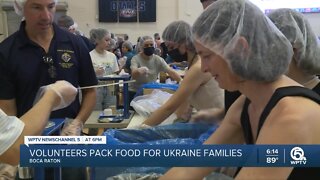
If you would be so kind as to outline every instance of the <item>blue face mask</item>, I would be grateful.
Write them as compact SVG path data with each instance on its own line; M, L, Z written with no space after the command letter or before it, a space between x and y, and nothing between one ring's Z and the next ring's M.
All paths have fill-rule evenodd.
M155 49L154 47L147 47L145 48L144 49L144 54L148 56L151 56L153 53L154 55Z

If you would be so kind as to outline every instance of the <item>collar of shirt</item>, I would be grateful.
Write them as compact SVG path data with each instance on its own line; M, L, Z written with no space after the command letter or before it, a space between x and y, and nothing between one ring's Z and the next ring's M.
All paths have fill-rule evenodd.
M21 48L25 47L30 45L37 46L36 44L31 41L28 37L25 29L26 23L25 21L22 21L20 25L19 29L17 33L18 33L18 47ZM65 30L64 30L59 27L54 23L52 24L53 26L54 33L53 40L55 41L68 42L69 40L69 39L66 32L65 34Z

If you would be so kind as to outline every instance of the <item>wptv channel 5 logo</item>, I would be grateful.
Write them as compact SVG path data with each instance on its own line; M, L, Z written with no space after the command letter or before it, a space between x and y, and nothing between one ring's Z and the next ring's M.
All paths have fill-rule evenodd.
M307 160L305 156L304 155L304 150L300 147L295 147L291 149L290 154L290 155L292 159L290 162L291 165L305 165L307 162Z

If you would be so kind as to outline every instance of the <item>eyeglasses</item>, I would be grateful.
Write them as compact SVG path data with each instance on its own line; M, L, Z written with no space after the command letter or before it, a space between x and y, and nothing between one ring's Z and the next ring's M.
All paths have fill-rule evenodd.
M56 71L56 67L55 69L54 64L52 56L45 55L44 57L43 55L43 59L44 63L48 65L49 66L48 71L48 75L49 73L50 78L56 78L57 74Z

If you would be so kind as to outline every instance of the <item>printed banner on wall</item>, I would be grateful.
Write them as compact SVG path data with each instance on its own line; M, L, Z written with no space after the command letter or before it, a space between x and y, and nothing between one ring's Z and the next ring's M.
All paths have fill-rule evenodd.
M156 0L138 0L139 4L139 22L156 22Z
M119 22L137 22L137 17L138 13L137 8L137 0L128 0L124 1L122 0L118 0L119 18Z
M99 0L99 22L118 22L118 0L114 0L110 1L111 0Z
M156 0L103 0L99 0L99 22L155 22L156 20Z

